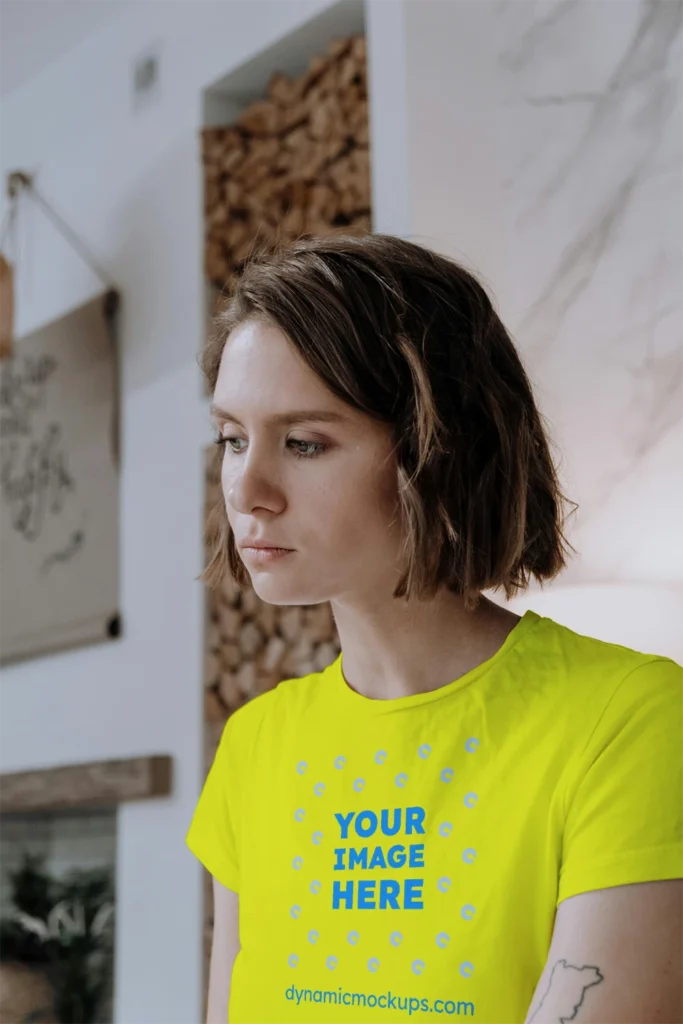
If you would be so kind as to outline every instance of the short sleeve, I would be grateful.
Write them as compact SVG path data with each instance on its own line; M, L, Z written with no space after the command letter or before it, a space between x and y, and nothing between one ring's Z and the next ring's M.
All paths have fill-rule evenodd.
M573 895L600 888L683 877L683 668L669 658L657 657L639 665L624 677L603 711L579 760L567 809L557 904Z
M235 723L240 716L235 712L228 720L223 730L216 753L199 798L186 838L187 846L214 877L222 884L235 892L239 892L239 863L237 846L239 831L239 808L241 797L241 783Z

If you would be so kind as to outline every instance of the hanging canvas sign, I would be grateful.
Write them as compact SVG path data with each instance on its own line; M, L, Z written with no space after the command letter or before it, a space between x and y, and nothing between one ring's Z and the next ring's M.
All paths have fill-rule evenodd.
M0 252L0 360L11 355L13 338L14 300L13 267Z
M118 364L115 329L118 294L112 290L32 334L15 340L13 355L0 363L0 663L106 639L119 634L119 601Z

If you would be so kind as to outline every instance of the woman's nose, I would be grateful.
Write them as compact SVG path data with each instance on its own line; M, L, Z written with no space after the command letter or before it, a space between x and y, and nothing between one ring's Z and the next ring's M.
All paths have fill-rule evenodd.
M263 472L259 472L252 466L244 468L229 486L226 492L226 501L238 512L242 514L250 514L254 508L266 508L274 512L280 512L285 504L284 496L280 487Z

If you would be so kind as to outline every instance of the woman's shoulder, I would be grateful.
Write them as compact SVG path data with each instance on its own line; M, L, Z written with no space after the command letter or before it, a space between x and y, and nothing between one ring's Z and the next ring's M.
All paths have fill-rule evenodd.
M652 662L668 662L675 667L682 668L668 656L634 648L579 631L548 617L537 615L538 627L530 638L531 642L526 651L527 656L564 662L569 669L582 668L594 668L601 672L612 667L616 672L628 672Z
M533 675L537 677L539 673L548 679L551 692L560 694L563 708L568 710L573 703L590 717L590 709L595 708L599 712L618 695L620 699L625 699L629 693L637 700L649 691L658 691L665 700L675 698L683 683L683 668L670 657L637 649L582 633L552 619L543 616L525 651L525 669L535 669Z

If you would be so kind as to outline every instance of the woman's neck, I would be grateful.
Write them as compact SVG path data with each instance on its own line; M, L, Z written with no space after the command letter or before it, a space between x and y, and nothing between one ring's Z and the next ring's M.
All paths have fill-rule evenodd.
M331 601L342 649L344 678L350 687L369 699L386 700L434 690L455 680L491 658L500 648L521 617L482 596L476 611L466 611L461 597L443 590L433 600L420 602L398 598L374 607L362 607L345 602Z

